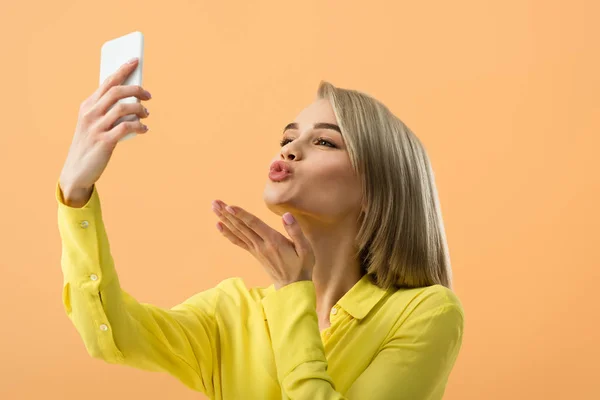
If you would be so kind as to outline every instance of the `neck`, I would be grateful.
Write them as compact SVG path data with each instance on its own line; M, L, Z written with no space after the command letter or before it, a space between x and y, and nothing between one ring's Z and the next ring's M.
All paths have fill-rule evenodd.
M314 221L299 220L303 231L312 246L316 261L313 271L312 278L316 290L317 304L317 312L319 319L319 326L324 327L329 326L329 317L331 309L343 295L351 289L361 279L360 263L356 256L355 235L358 229L355 221L350 218L346 221L338 221L334 224L325 226L312 223Z

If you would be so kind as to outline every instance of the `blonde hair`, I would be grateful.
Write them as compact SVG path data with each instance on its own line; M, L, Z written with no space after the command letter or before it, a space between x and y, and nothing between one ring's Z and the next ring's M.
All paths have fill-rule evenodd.
M363 273L368 274L374 283L383 288L421 287L439 284L452 289L452 275L449 254L437 191L432 168L424 146L412 131L382 103L362 92L338 88L323 80L318 89L318 98L330 100L345 141L353 167L361 179L364 208L359 219L360 228L356 238L359 257Z

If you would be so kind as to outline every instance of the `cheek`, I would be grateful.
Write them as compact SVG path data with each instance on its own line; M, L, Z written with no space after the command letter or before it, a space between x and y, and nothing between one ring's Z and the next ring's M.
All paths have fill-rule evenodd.
M318 191L323 200L335 201L339 203L353 204L360 201L361 191L360 182L349 163L342 163L320 164L317 168L313 168L307 176L309 181L303 183Z
M332 182L337 182L346 185L346 183L351 181L352 177L352 172L349 166L342 164L337 163L335 164L330 164L322 163L312 168L309 175L311 180L313 180L316 182L327 182L328 184Z

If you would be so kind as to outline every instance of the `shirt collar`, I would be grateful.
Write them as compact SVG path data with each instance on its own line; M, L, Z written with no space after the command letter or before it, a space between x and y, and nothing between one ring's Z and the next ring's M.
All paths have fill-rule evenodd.
M353 317L357 319L361 319L367 316L372 309L379 303L388 291L379 287L373 283L368 275L364 275L338 302L341 308L347 312Z

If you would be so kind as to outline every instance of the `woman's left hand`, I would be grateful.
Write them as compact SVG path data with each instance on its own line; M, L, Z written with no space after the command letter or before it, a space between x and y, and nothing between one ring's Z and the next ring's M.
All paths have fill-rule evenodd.
M218 200L212 202L212 210L220 219L217 228L234 244L248 251L261 263L273 280L276 290L291 283L304 280L312 280L312 272L315 262L314 254L311 246L298 224L290 213L283 214L283 220L285 228L292 240L287 238L250 213L237 206L229 206Z

